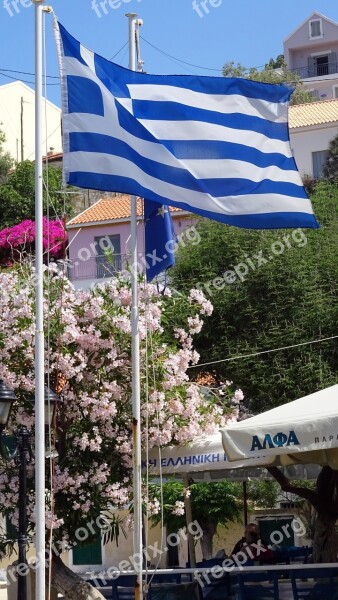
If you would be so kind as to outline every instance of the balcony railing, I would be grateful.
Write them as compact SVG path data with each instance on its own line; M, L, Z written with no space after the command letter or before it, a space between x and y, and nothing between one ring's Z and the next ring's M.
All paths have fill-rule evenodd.
M59 264L63 269L66 274L71 281L88 280L101 280L113 277L124 270L128 270L130 263L130 255L124 254L114 255L110 258L102 255L91 257L86 260L80 258L71 260L59 261ZM142 254L140 254L138 261L138 271L142 272L144 269Z
M302 79L309 78L321 77L321 76L337 74L338 76L338 65L337 61L333 61L325 63L316 65L297 68L293 69L288 69L297 75Z

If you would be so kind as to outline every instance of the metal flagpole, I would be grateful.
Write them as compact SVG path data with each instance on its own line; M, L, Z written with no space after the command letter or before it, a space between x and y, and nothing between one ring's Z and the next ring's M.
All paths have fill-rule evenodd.
M35 486L36 526L36 539L35 544L37 565L36 570L36 600L45 600L45 436L44 413L44 341L43 318L43 230L42 226L43 210L42 149L42 26L43 0L33 0L35 4L35 216L36 238L35 242L36 294L35 366Z
M138 261L137 246L137 200L136 196L131 196L131 265L132 299L131 321L132 343L132 402L133 424L133 492L134 514L133 548L134 556L134 567L137 574L137 578L135 588L135 600L142 600L143 596L142 583L143 552L142 539L142 501L141 478L141 421L140 398L140 368L139 345L139 323L138 300L138 274L137 265ZM131 71L136 71L136 36L137 16L134 12L126 14L129 20L129 67Z

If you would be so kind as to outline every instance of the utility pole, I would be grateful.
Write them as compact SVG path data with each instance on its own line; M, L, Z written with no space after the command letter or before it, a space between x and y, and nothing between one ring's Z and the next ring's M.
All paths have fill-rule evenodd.
M22 95L20 103L21 107L20 116L20 122L21 142L21 162L25 161L24 160L24 141L23 122L23 111L24 99Z

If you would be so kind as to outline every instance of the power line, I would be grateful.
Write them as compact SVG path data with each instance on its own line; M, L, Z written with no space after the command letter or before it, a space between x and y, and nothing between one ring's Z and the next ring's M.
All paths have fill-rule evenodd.
M311 344L313 344L338 338L338 334L330 337L318 339L287 346L262 351L245 355L241 355L219 360L190 366L187 368L196 368L213 365L221 363L228 362L245 358L248 358L270 353L281 351Z
M142 40L155 49L159 52L172 59L181 63L197 68L204 70L218 72L218 73L222 71L221 67L217 69L212 68L204 67L185 61L174 56L162 50L147 40L142 36L140 36Z
M0 75L1 75L12 80L18 81L18 77L11 76L6 73L5 73L0 70ZM35 81L29 81L24 79L20 79L21 82L28 84L34 85L35 83ZM46 85L53 86L59 86L59 83L46 83Z
M203 70L216 72L218 73L222 73L222 68L214 68L206 67L185 61L184 60L174 56L161 49L154 44L147 40L142 36L139 37L147 44L172 60L179 63ZM32 76L35 77L35 73L31 72L22 71L14 69L8 69L0 67L0 74L8 78L12 79L17 80L17 77L12 77L6 73L14 73ZM249 73L251 69L264 69L266 65L261 65L248 68L243 66L244 72ZM108 60L113 61L123 49L128 45L128 41ZM48 75L44 76L49 79L60 79L59 76ZM325 78L321 78L321 81L331 81L333 80L329 77ZM32 84L36 83L34 81L20 80L25 83ZM291 81L286 83L293 84L297 84L299 80L295 81ZM49 83L46 85L60 85L57 83ZM288 72L292 72L291 70L287 70Z
M18 70L9 69L1 68L0 66L0 71L2 72L15 73L33 76L35 76L35 73L30 72L26 72ZM59 79L59 76L44 75L44 77L54 79Z
M223 72L223 68L216 68L206 67L185 61L168 53L146 39L142 36L140 36L143 41L150 46L162 54L166 56L172 60L182 64L197 68L203 70L221 73ZM264 65L255 66L247 68L243 66L243 73L250 73L251 69L255 69L257 70L266 68L268 62ZM295 85L303 80L299 80L285 82L291 85ZM331 77L323 78L321 76L321 81L332 81ZM286 69L287 71L292 73L292 70ZM303 89L306 91L307 87ZM275 69L271 69L272 71ZM338 72L337 77L338 79Z
M129 44L129 40L127 40L123 46L108 60L111 61L115 59L113 58L116 58L121 51Z

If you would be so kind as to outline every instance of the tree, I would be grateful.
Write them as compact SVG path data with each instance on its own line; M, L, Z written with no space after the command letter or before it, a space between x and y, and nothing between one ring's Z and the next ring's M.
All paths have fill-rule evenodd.
M15 169L9 176L4 184L0 186L0 221L1 227L10 227L24 220L29 219L34 220L35 216L35 182L34 163L30 161L25 161L18 164ZM48 187L50 210L50 217L61 217L64 211L64 200L60 192L62 188L62 174L60 169L48 165ZM47 217L47 193L44 187L43 210ZM65 205L67 215L71 216L72 210L67 198ZM47 177L45 174L45 182Z
M223 75L226 77L239 77L261 82L277 84L284 83L295 89L291 97L290 105L314 102L316 99L311 93L304 89L303 85L298 75L288 70L284 61L284 57L280 54L276 60L272 59L265 66L261 71L254 67L247 69L239 63L235 64L234 61L227 62L223 68Z
M91 541L103 519L106 535L111 538L119 524L114 517L114 510L131 502L132 429L131 396L131 291L128 282L117 278L90 291L76 291L54 264L45 271L48 300L44 303L48 345L46 349L46 369L50 384L64 403L59 404L56 426L52 433L53 451L57 445L58 458L52 465L47 461L47 525L53 532L53 585L59 590L70 589L67 598L94 598L91 587L65 569L59 555L61 549L70 548L84 539L83 531L87 532L85 543ZM201 396L198 385L188 380L187 367L199 359L192 346L192 335L200 321L200 315L210 314L211 307L198 290L191 290L188 300L192 322L188 326L191 332L181 329L176 331L171 344L165 344L163 339L162 318L171 302L170 293L159 296L155 286L140 284L139 295L140 300L141 376L143 443L149 446L187 442L196 436L215 431L234 415L227 396L221 398ZM0 273L1 296L0 303L2 318L0 322L0 378L14 390L18 400L12 422L13 429L21 423L34 430L34 418L30 400L34 385L34 273L22 265L18 268ZM17 466L1 462L0 489L0 511L16 526L18 517ZM27 491L30 540L34 533L34 461L28 473ZM1 553L11 553L14 541L0 534Z
M325 163L323 173L324 177L328 179L332 182L337 183L338 179L338 136L335 136L330 142Z
M277 467L271 467L267 469L273 477L278 481L283 491L298 495L309 503L316 511L311 524L313 533L313 563L328 563L337 561L338 545L338 539L336 529L336 524L338 517L338 471L328 466L324 466L321 470L318 476L315 489L312 489L298 482L289 481Z
M203 559L210 559L213 555L213 539L219 525L227 528L229 523L241 520L243 504L243 494L242 485L236 482L227 481L202 483L192 483L187 491L181 482L171 481L164 484L161 491L158 484L152 484L151 489L151 498L150 507L151 519L155 525L162 521L159 498L163 497L163 517L164 523L170 532L176 532L185 527L186 523L184 514L183 503L184 494L189 494L191 503L193 520L197 522L202 530L203 535L200 539ZM277 499L277 486L270 482L248 482L248 492L250 500L250 508L256 507L273 508Z
M6 139L5 135L0 129L0 185L4 183L8 177L10 171L14 164L14 160L11 157L9 153L3 150L3 145Z
M197 285L212 301L215 310L195 340L195 347L201 355L200 364L209 363L204 367L193 368L196 377L205 369L212 372L216 380L232 379L235 385L240 381L249 410L256 413L296 399L337 382L338 346L336 338L318 343L310 343L315 340L329 338L335 334L333 324L338 322L337 282L338 268L335 251L338 242L337 213L338 191L336 186L327 182L321 182L316 185L312 201L321 228L317 230L269 231L255 231L231 228L208 220L202 220L197 227L201 240L199 245L180 248L177 257L177 263L171 273L172 285L178 292L179 301L171 306L173 319L183 319L182 299L190 285ZM323 532L315 537L317 558L332 560L335 546L333 525L338 517L336 472L326 467L325 476L318 479L317 497L307 491L305 496L318 511L317 530Z
M277 56L276 59L270 58L269 62L265 65L265 68L268 69L273 69L284 68L285 66L284 56L285 55L281 54Z
M211 369L218 381L232 380L236 386L241 385L248 408L254 412L260 412L310 393L334 383L337 377L338 343L334 340L292 348L256 356L259 352L333 336L332 326L338 319L337 289L338 269L335 253L337 242L337 211L338 189L329 183L318 183L312 199L315 212L321 227L317 230L248 230L224 226L211 220L202 219L197 226L201 242L197 245L188 245L180 248L176 256L176 265L171 271L171 284L178 294L171 306L170 320L178 322L186 317L183 299L191 284L199 287L212 302L215 309L194 342L201 356L200 363L212 363L205 367L192 369L196 374ZM237 356L242 356L241 360L232 360Z

